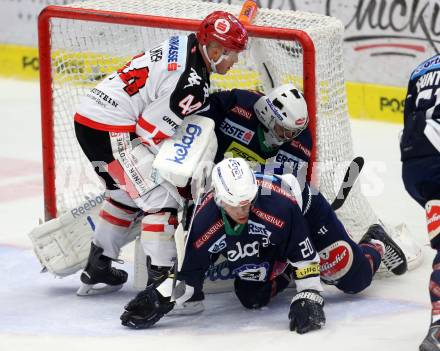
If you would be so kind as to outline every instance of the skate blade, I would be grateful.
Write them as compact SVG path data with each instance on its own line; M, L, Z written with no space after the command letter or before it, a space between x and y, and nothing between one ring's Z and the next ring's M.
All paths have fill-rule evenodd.
M92 285L94 284L82 284L76 292L77 296L88 296L105 294L117 291L121 289L123 285L124 284L112 286L110 285L98 284Z
M165 315L167 316L185 316L199 314L203 312L204 310L204 305L202 301L197 301L195 302L188 302L181 305L176 305L170 312Z

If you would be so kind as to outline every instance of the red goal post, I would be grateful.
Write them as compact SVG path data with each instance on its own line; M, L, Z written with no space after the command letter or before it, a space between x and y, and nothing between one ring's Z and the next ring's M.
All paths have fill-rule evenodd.
M183 18L175 18L94 10L88 10L59 6L48 6L41 13L38 20L39 53L40 63L40 82L43 154L44 190L45 216L46 220L57 217L58 210L56 202L55 169L54 122L54 117L52 87L52 66L50 21L54 18L59 18L107 23L172 29L190 31L196 31L201 21ZM314 120L316 112L315 77L314 73L315 63L315 52L313 43L309 35L302 31L293 29L260 27L255 25L246 25L249 36L262 38L295 41L299 42L303 50L304 60L303 65L304 95L308 103L308 109L312 131L315 125Z

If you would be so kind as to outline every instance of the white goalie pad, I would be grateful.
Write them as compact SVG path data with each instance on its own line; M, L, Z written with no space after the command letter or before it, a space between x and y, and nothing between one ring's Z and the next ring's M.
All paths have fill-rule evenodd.
M214 121L206 117L194 115L185 118L182 124L173 137L164 141L153 163L153 168L156 169L161 177L177 187L182 187L186 186L191 178L196 179L203 176L205 168L208 168L208 172L213 165L213 161L217 148L217 140L214 130Z
M47 271L59 277L64 277L75 273L84 268L87 262L95 224L98 218L101 205L104 200L104 194L100 194L96 196L91 196L80 206L69 211L58 217L40 225L31 231L29 235L33 245L33 249L43 268L43 271ZM129 236L133 238L139 235L140 231L140 225L138 220L130 230Z
M33 244L33 249L44 269L57 276L62 277L70 275L85 267L90 249L90 245L93 233L93 226L98 215L100 206L97 206L104 201L104 195L100 194L87 203L87 206L83 205L56 218L44 223L33 229L29 236Z

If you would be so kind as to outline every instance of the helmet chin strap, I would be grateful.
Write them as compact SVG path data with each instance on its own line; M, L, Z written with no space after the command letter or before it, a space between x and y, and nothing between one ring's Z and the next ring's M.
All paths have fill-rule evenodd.
M221 55L217 61L213 61L209 56L208 54L206 45L203 45L202 48L204 54L208 60L210 64L211 70L213 73L217 73L217 71L216 67L226 56L223 54Z

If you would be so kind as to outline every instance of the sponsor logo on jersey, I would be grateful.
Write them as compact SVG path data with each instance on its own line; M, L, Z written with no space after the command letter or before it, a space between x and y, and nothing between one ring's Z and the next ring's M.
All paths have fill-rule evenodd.
M233 112L238 115L245 118L245 119L250 120L252 116L252 113L249 111L240 106L236 105L229 111Z
M212 245L208 250L209 252L214 254L218 253L226 248L227 244L226 243L226 234L225 234L213 244Z
M305 161L300 158L296 157L296 156L282 150L279 150L275 157L275 161L283 165L288 162L292 168L293 171L297 171L300 167L306 163Z
M265 281L268 274L269 268L270 266L268 262L264 262L260 264L247 264L239 267L233 270L233 274L239 276L242 280L251 281Z
M180 164L183 164L183 162L186 158L189 150L192 146L196 137L200 136L201 132L202 132L202 128L194 124L189 123L186 128L185 133L182 137L181 141L179 143L175 143L172 145L176 148L175 151L176 155L172 158L167 158L167 160Z
M320 273L320 267L318 263L312 263L302 268L298 268L294 271L296 280L297 279L304 279L319 275Z
M103 106L106 106L105 102L113 107L118 107L118 103L117 102L102 91L96 88L94 88L90 90L91 91L87 94L87 98L88 97L95 101L99 104Z
M188 80L186 81L189 83L184 86L184 89L188 87L192 87L195 85L199 86L202 80L202 77L198 75L196 70L192 67L191 66L191 71L188 77Z
M220 258L221 262L217 263L213 266L212 266L206 271L205 275L205 279L208 279L212 281L221 280L227 280L232 279L236 276L235 275L231 270L229 267L229 262L221 254Z
M251 208L251 212L255 214L256 216L270 224L271 224L280 229L284 228L285 223L286 222L279 218L275 216L267 213L259 209L254 206L254 207Z
M210 201L214 196L214 194L215 193L211 192L204 197L201 203L197 208L196 210L196 214L200 212Z
M171 117L167 116L163 116L162 119L164 121L168 124L174 129L172 130L176 130L179 125L179 124L174 121Z
M264 224L262 224L255 222L251 220L248 220L248 231L250 235L259 235L263 237L262 246L265 247L269 246L269 240L271 233L272 232L268 230Z
M245 144L248 145L252 139L255 133L249 129L246 128L234 122L227 118L223 120L220 126L220 130L225 134L235 139L240 141Z
M247 257L251 257L259 254L260 243L257 241L253 241L255 242L244 244L243 246L241 242L235 242L236 249L231 249L227 251L227 257L230 262L234 262L240 259Z
M152 62L156 62L160 61L163 57L163 50L161 46L154 48L150 50L150 59Z
M225 152L225 157L240 157L246 160L251 163L261 164L265 164L265 159L261 157L257 154L244 146L234 141L229 146Z
M222 219L221 219L216 222L204 233L200 236L198 240L194 243L194 247L198 249L202 246L214 235L221 229L224 227L224 223Z
M350 269L352 265L353 257L352 250L350 246L347 242L340 240L327 247L319 252L319 255L321 259L320 264L321 277L324 281L334 283L345 275Z
M300 142L296 140L292 140L290 144L293 147L300 150L301 151L308 157L312 156L311 155L311 151Z
M438 71L431 71L426 73L419 78L416 84L418 92L423 89L427 87L438 86L440 82L440 71L436 70Z
M179 36L173 36L169 38L168 51L168 56L167 60L168 64L168 71L174 71L182 67L181 60L182 60L181 56L183 55L182 50L179 44L180 44L180 40Z
M258 185L267 189L271 191L273 191L282 196L286 198L296 204L297 202L295 197L289 192L285 190L281 187L271 182L259 179L257 179L257 185ZM260 190L262 194L266 194L268 193L263 191L265 190Z

